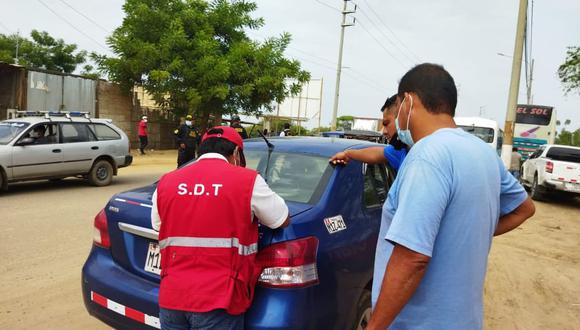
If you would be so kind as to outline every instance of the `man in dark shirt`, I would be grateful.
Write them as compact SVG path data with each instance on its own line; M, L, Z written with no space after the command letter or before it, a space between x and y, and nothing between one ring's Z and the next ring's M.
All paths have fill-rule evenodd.
M197 129L193 125L193 119L191 115L187 115L186 118L185 123L183 124L177 129L174 132L178 146L178 156L177 163L178 167L179 167L195 158L196 150L199 143L200 135Z
M237 115L233 115L231 119L231 127L235 129L242 138L243 139L247 139L248 137L248 135L245 129L240 123L240 117Z

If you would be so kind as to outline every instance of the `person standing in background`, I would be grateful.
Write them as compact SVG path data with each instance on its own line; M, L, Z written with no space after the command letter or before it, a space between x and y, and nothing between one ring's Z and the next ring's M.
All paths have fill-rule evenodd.
M141 155L145 155L145 149L148 144L148 136L147 123L148 119L146 115L143 115L140 120L138 126L138 135L140 143L140 153Z
M512 150L511 162L510 166L509 171L514 177L518 181L520 177L521 161L522 157L518 152L518 151L517 147L513 147Z

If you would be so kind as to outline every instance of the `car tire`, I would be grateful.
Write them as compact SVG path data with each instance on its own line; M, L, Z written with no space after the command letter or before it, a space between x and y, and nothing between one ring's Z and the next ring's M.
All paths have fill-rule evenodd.
M534 200L539 201L543 200L543 195L542 188L538 183L538 177L535 173L534 177L530 190L530 197Z
M357 311L355 319L355 323L352 328L354 330L361 330L366 329L367 325L370 320L372 310L371 299L371 291L368 289L364 289L362 294L357 304Z
M91 185L96 186L106 186L112 183L113 177L113 167L109 161L102 159L96 161L90 171L88 175L88 180Z
M0 167L0 192L3 192L7 190L7 180L3 170Z

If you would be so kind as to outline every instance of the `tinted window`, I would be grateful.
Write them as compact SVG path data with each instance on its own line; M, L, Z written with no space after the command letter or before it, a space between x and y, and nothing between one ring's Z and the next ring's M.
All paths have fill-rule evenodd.
M363 168L367 168L364 175L364 202L365 206L369 207L378 206L382 205L385 201L387 197L388 187L387 177L385 171L381 166L377 165L367 165L365 164Z
M553 108L549 107L523 106L518 106L516 114L516 123L535 125L542 125L544 126L549 124L551 119L552 113Z
M269 167L268 164L268 151L247 150L244 152L246 159L246 164L248 168L252 168L259 171L266 180L270 188L286 200L289 201L313 204L317 202L321 193L325 188L332 169L329 165L328 158L309 155L293 153L283 153L273 152L270 157Z
M69 143L84 142L93 141L94 139L92 135L89 130L87 125L82 123L65 123L61 125L62 143Z
M106 125L102 124L91 124L90 127L93 133L94 133L98 140L112 140L121 139L121 136L114 130Z
M474 126L464 126L458 125L458 127L469 133L478 137L487 143L492 143L494 138L494 130L491 128L482 127Z
M21 122L0 122L0 144L7 144L29 126L29 123Z
M580 163L580 150L568 148L557 147L553 147L548 150L546 157L554 160L570 162Z

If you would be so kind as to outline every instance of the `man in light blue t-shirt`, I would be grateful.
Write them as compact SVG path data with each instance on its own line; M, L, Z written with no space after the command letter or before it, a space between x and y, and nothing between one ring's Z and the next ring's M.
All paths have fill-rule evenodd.
M340 164L345 165L351 160L355 160L369 164L377 164L388 163L396 171L398 171L406 156L408 147L398 139L394 122L397 108L396 105L397 96L396 94L388 98L381 109L383 113L383 134L386 139L388 144L384 147L369 147L361 149L349 149L342 152L339 152L330 158L331 164Z
M439 65L421 64L407 72L400 81L398 95L399 111L395 122L400 141L412 147L403 164L384 204L381 227L376 250L372 297L373 313L367 329L480 329L483 325L483 288L488 255L493 237L514 229L534 214L534 206L524 190L506 170L494 150L477 138L457 128L453 120L457 99L457 91L452 77Z

